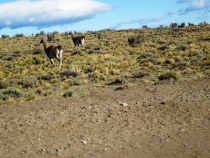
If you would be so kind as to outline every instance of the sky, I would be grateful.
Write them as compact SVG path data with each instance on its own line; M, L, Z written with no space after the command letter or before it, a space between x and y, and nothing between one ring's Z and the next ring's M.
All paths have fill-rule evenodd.
M189 22L197 25L201 22L206 22L210 25L210 0L0 0L0 35L6 35L13 36L17 34L23 34L26 36L30 36L33 34L39 33L43 31L47 33L56 31L62 33L72 31L80 32L95 31L107 29L120 30L134 28L132 29L140 28L144 25L150 28L155 28L161 26L159 25L168 26L173 22L180 24L184 22L187 26Z

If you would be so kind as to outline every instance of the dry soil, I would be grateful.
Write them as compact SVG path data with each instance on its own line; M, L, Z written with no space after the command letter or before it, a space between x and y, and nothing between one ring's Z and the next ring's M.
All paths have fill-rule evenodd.
M64 158L75 158L79 157L84 158L144 158L206 158L210 158L210 79L207 78L195 81L162 81L154 85L145 85L138 83L134 83L130 86L125 87L114 85L95 92L88 96L63 98L64 97L54 97L45 99L0 106L0 157L31 157L38 158L42 157L51 158L55 157Z

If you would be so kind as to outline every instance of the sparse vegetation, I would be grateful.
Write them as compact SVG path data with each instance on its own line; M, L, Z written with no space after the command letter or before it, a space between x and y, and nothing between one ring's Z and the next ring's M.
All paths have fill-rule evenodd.
M89 31L84 34L86 38L86 44L85 49L79 50L75 48L70 36L66 33L59 34L58 32L48 33L48 39L49 45L56 45L61 44L64 50L63 61L63 65L61 70L55 67L53 67L43 51L43 47L39 42L43 35L47 35L42 31L34 36L25 37L22 33L10 38L6 35L2 35L0 39L0 76L1 80L0 85L0 104L31 100L48 96L56 95L68 97L73 95L78 97L77 93L81 93L85 95L90 93L97 87L102 87L115 84L123 85L134 80L143 84L154 84L161 80L171 79L178 80L192 80L209 77L210 59L210 26L205 21L197 25L189 23L186 27L184 22L179 25L175 23L171 24L171 27L164 27L161 25L157 28L145 28L122 30L112 30L108 29L97 31Z

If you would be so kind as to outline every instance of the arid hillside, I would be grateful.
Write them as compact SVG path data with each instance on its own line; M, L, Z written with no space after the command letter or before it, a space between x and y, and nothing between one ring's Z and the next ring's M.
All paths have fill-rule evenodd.
M177 80L182 81L202 79L210 76L210 25L201 25L197 26L186 26L182 28L163 27L151 29L149 28L122 30L113 30L89 31L83 34L85 37L85 49L76 49L68 32L64 33L53 32L52 34L41 32L37 35L26 37L17 35L11 38L1 38L0 41L0 104L23 102L53 96L63 96L68 97L87 96L98 89L102 89L110 85L116 85L126 86L135 81L149 85L157 84L161 80ZM44 52L43 46L40 42L43 36L48 40L46 45L62 45L64 51L63 60L63 65L61 69L52 65ZM81 34L76 32L76 36ZM55 61L57 65L59 61Z
M75 48L71 38L67 33L40 34L28 37L0 38L0 45L0 157L17 157L50 158L54 157L65 158L135 158L139 157L148 158L154 157L159 158L210 158L210 48L210 24L201 26L187 26L183 28L164 27L152 29L148 28L123 30L103 30L95 32L91 31L84 33L85 39L85 49ZM64 51L62 68L54 67L44 53L43 44L39 44L43 36L48 39L47 45L62 45Z

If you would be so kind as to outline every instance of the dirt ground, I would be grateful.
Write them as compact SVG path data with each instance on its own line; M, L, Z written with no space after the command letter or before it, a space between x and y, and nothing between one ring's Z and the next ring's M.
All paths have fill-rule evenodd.
M207 78L195 81L162 81L155 85L144 85L139 83L135 83L126 87L121 87L116 85L107 87L99 91L94 92L90 96L62 98L58 97L0 106L0 157L33 157L38 158L42 157L51 158L55 157L66 158L138 158L171 158L196 158L210 158L210 79Z

